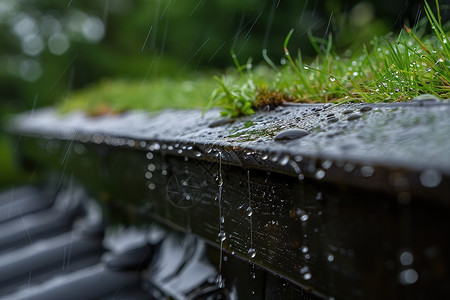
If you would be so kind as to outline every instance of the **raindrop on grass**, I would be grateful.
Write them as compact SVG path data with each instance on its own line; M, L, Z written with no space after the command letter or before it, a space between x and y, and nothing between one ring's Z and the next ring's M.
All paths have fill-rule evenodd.
M335 77L330 77L329 80L333 82L337 80L336 79Z

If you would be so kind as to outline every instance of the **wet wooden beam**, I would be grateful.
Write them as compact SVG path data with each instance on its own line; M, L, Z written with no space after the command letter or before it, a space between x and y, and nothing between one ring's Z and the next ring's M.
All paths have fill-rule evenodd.
M50 111L35 112L32 118L23 116L16 119L16 132L20 133L21 149L24 158L51 167L61 176L73 175L101 200L112 221L148 224L155 220L182 231L191 232L212 244L222 248L225 253L251 262L285 279L319 297L330 298L368 298L444 297L450 295L450 263L446 255L450 249L448 238L450 232L448 199L449 191L450 149L448 140L450 108L446 103L429 106L407 105L364 107L360 105L331 107L317 106L291 107L275 112L253 116L214 128L207 127L216 115L211 113L202 119L199 112L166 112L152 117L141 113L91 119L76 115L61 117ZM280 142L274 140L274 136L287 128L302 128L310 133L302 138ZM351 113L359 113L360 117L349 120ZM329 123L332 114L338 121Z

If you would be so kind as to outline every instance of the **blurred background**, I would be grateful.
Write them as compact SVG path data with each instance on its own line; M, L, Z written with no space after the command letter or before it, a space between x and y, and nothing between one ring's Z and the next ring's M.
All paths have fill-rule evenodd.
M315 0L285 1L281 0L214 1L210 0L102 0L98 1L80 0L0 0L0 121L4 120L6 115L16 112L50 105L62 99L74 91L106 78L121 78L148 81L161 77L181 78L207 72L217 73L232 65L230 51L234 51L242 63L252 56L254 64L260 62L262 49L267 49L269 56L278 64L283 56L283 42L291 27L296 31L288 46L294 54L298 47L306 57L314 57L314 52L308 40L308 30L318 37L333 35L336 50L348 53L374 36L398 31L405 24L412 26L425 16L422 10L424 2L417 0L392 1L388 0L369 1ZM9 184L21 176L13 159L14 144L9 142L4 134L0 134L0 185Z

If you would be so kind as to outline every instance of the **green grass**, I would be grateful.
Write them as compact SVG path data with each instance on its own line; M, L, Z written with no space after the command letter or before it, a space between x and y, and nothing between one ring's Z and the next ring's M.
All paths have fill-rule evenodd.
M184 108L203 107L207 109L216 106L222 107L222 116L233 117L253 114L257 109L267 110L286 102L310 103L374 102L391 102L406 101L422 94L431 94L444 98L450 98L450 41L448 40L449 24L442 24L438 0L436 0L437 13L433 13L429 5L425 2L425 10L427 17L411 29L406 26L397 36L390 34L380 37L374 37L368 45L363 45L358 51L352 52L348 50L341 53L334 48L331 34L327 39L314 37L309 33L310 40L317 53L316 59L305 62L299 48L294 59L289 48L289 41L296 36L293 30L289 32L280 50L284 50L285 57L281 65L276 65L270 58L267 51L263 50L264 62L254 65L250 58L244 65L238 61L236 55L232 53L235 69L227 72L220 77L205 75L188 79L176 79L160 78L145 82L125 80L104 80L97 84L82 90L73 92L60 106L62 111L77 109L87 110L91 115L118 113L132 109L140 109L153 111L168 108Z
M406 26L396 37L389 35L382 37L375 37L368 45L364 45L359 51L351 55L347 53L340 55L334 50L332 36L327 39L321 39L310 36L310 40L317 53L317 58L306 64L299 49L295 60L290 53L289 42L294 33L292 29L288 34L284 44L285 64L277 67L270 59L266 52L262 52L267 66L254 68L250 62L241 65L232 53L236 68L235 74L229 74L217 79L219 86L212 94L209 106L219 105L224 108L223 115L231 117L252 114L255 108L285 101L305 103L341 102L345 101L362 102L390 102L405 101L422 94L431 94L444 98L450 98L450 42L448 38L448 26L442 25L440 13L435 14L425 1L425 10L427 18L411 29ZM437 0L436 4L439 13L439 4ZM426 35L427 30L432 32Z
M111 80L105 79L93 85L83 89L75 91L60 101L59 105L60 111L64 113L75 110L81 110L86 111L91 115L115 114L130 110L139 110L156 111L167 108L184 109L203 107L207 104L209 96L215 86L214 80L209 76L199 76L191 80L183 79L171 79L166 77L149 81L141 81L121 79Z

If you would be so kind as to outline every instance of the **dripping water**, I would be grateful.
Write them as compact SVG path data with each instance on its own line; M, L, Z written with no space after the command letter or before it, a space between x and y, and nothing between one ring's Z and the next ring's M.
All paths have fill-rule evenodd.
M250 177L249 170L247 171L248 191L248 203L247 214L249 218L250 226L250 247L248 251L250 258L254 258L256 256L256 252L254 248L253 247L253 236L252 223L252 219L253 211L251 205L251 198L250 181Z
M220 248L219 267L218 274L216 280L216 282L219 288L223 288L224 286L224 282L222 276L222 271L223 249L223 243L226 237L225 233L223 232L223 228L221 202L223 185L222 170L221 171L222 166L222 162L221 160L222 154L219 150L218 156L219 162L217 178L216 177L218 188L218 196L217 196L219 211L219 232L218 236L220 241Z

